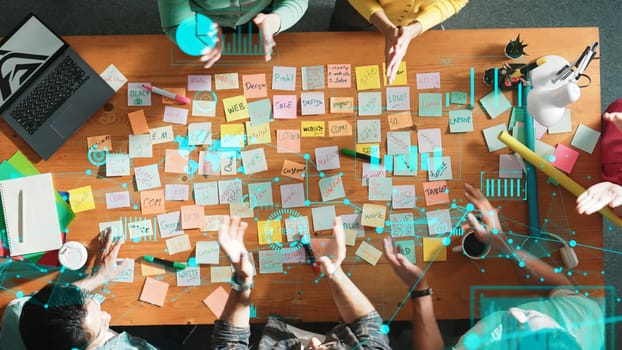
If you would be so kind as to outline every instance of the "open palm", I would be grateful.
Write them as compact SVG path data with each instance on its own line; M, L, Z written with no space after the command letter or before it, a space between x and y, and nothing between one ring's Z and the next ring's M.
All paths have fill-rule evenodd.
M243 275L239 277L246 278L252 276L252 264L250 260L248 252L244 244L244 235L248 225L246 222L241 222L240 217L232 217L226 216L224 221L220 227L218 237L219 243L223 250L230 260L236 272Z

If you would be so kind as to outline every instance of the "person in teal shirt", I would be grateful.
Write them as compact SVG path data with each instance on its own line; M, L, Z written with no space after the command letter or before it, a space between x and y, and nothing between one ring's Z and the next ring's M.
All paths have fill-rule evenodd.
M197 14L201 14L213 20L220 39L222 32L221 27L235 28L252 20L261 33L266 62L270 60L272 50L276 44L274 39L275 35L290 28L299 21L308 8L308 0L198 0L158 0L161 23L163 30L168 38L175 42L175 37L177 26L186 19ZM205 68L209 68L219 60L222 54L222 41L219 40L214 48L208 48L202 53L201 60L204 64ZM263 13L271 6L271 12Z

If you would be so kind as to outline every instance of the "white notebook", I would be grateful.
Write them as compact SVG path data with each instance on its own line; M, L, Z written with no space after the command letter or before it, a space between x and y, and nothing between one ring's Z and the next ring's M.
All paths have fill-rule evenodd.
M23 255L57 249L62 245L60 225L56 207L55 195L51 173L42 174L0 181L0 196L5 219L8 242L11 256Z

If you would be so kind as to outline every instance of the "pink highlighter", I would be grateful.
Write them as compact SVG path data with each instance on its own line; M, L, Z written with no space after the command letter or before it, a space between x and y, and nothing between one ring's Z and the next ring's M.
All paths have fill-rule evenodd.
M165 90L157 87L145 84L142 84L143 88L144 88L152 92L157 94L174 100L181 103L187 104L191 103L191 99L185 96L182 96L170 91Z

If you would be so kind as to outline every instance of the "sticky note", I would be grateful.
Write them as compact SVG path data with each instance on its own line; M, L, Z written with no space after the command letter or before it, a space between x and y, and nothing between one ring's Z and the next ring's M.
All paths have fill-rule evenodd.
M260 74L242 75L243 87L244 95L247 99L267 97L267 91L266 74Z
M343 184L342 176L338 175L331 176L325 177L319 180L319 184L321 196L324 202L342 198L345 198L345 192Z
M228 204L234 202L241 202L243 194L242 193L242 183L241 179L234 179L230 180L222 180L218 181L219 195L219 204Z
M430 181L441 180L451 180L453 177L452 171L451 156L445 156L438 160L433 157L428 159L428 176Z
M199 123L190 123L188 126L188 145L207 145L211 144L212 136L212 122L201 122Z
M451 133L470 132L474 130L473 124L472 111L466 109L464 110L453 110L449 111L449 125Z
M264 274L271 273L283 273L283 266L282 255L280 252L273 250L259 250L259 259L260 273Z
M328 75L327 82L328 88L351 88L351 64L328 64L327 67Z
M300 149L301 131L299 130L276 130L277 144L277 153L299 153Z
M201 231L205 232L214 231L219 231L219 229L223 222L225 221L226 217L225 215L205 215L204 218L204 223L202 228L201 226Z
M439 204L449 203L449 193L446 181L434 181L430 182L424 182L423 185L424 195L426 206L429 206Z
M213 264L218 265L220 258L220 246L217 241L198 241L196 245L196 252L195 254L198 264Z
M323 92L301 92L301 115L321 115L326 114L325 99Z
M245 146L245 131L244 124L221 124L220 127L221 147L226 148L239 148Z
M347 136L352 136L353 132L353 127L350 121L344 120L338 120L336 121L328 121L328 125L327 127L330 137Z
M275 66L273 67L272 86L272 90L278 90L295 91L296 87L296 67Z
M180 96L186 96L186 92L185 88L173 87L163 87L164 90L168 91ZM162 96L162 104L168 105L173 104L185 104L165 96Z
M119 218L119 220L104 222L99 223L99 232L103 231L107 228L111 228L111 234L113 238L113 241L122 240L120 239L125 239L125 235L124 226L121 220Z
M221 168L220 160L221 162L220 152L206 151L199 151L199 165L197 171L199 175L220 175L220 166Z
M233 270L231 266L211 266L210 269L210 281L213 283L221 283L225 282L227 283L231 281L232 274Z
M423 238L423 262L436 261L447 261L447 247L442 244L442 239L438 238Z
M297 116L297 95L273 95L273 111L274 119L295 119Z
M140 191L141 211L143 215L156 214L165 213L165 200L164 191L160 189L161 190L152 190Z
M465 92L457 92L455 91L451 93L450 102L450 103L455 104L462 105L466 105L467 103L467 93Z
M392 178L380 177L376 177L368 179L368 200L373 201L387 201L391 200L392 194Z
M216 90L237 89L239 88L239 80L238 73L226 73L222 74L215 74L214 78L215 82L215 86Z
M286 233L287 241L291 242L299 240L304 236L309 236L310 232L309 220L307 216L300 216L298 217L290 216L287 218L285 218Z
M393 186L391 196L392 209L412 209L416 207L416 194L414 185L396 185L398 186Z
M200 267L196 266L188 266L184 269L176 272L177 286L181 287L192 286L200 286L201 284L200 271Z
M555 124L552 126L548 128L548 133L551 134L567 133L572 132L573 128L572 125L571 112L569 109L565 109L561 119ZM587 152L590 153L592 152Z
M183 234L172 238L166 239L166 244L169 255L173 255L182 252L186 251L191 250L191 246L188 234Z
M395 213L390 215L390 222L391 224L390 229L390 233L392 237L396 237L415 236L414 214L411 212L407 213Z
M373 116L382 114L382 96L380 92L358 92L358 116Z
M281 171L281 175L292 178L298 180L303 180L305 176L306 172L306 166L307 165L287 160L285 160L282 167Z
M192 116L203 117L214 117L216 112L216 100L198 100L196 99L192 101ZM199 97L203 97L200 94Z
M297 184L280 185L281 200L281 204L282 208L286 208L305 207L305 201L304 186L301 182Z
M356 80L357 86L357 90L380 89L380 76L379 69L378 65L369 65L367 66L359 66L355 67Z
M105 194L106 200L106 209L112 209L128 207L130 206L130 196L128 191L121 191L119 192L110 192Z
M188 200L189 194L189 188L187 184L165 184L165 200L178 201L184 201Z
M379 119L372 119L370 120L357 120L357 143L370 143L381 142L381 124Z
M125 269L120 273L111 281L115 282L128 283L133 283L134 279L134 275L135 261L133 260L128 260L128 262ZM123 259L118 259L116 263L118 265L122 264Z
M258 125L267 123L272 121L272 105L270 99L263 99L255 101L248 103L248 107L250 119L252 125Z
M417 176L418 170L418 157L417 146L412 146L407 154L398 154L394 155L393 176Z
M386 214L386 206L382 205L370 204L367 203L363 205L361 224L364 226L377 227L375 228L381 227L380 228L384 227Z
M387 116L389 128L391 131L405 128L409 128L413 126L413 121L411 113L408 111L402 112L391 114Z
M282 242L282 234L281 225L279 220L261 220L257 222L258 242L259 245L264 245L269 244L278 243Z
M248 107L246 97L242 95L232 97L223 99L223 104L226 118L227 122L250 118L248 111Z
M438 149L442 149L442 145L441 130L437 128L432 129L418 129L417 132L418 145L418 149L420 153L432 153Z
M318 65L316 66L303 66L301 70L302 76L302 90L313 90L324 89L325 85L324 72L324 65Z
M143 87L143 84L148 85L152 85L148 82L142 82L138 83L128 83L128 106L151 106L151 92Z
M426 215L428 230L429 235L441 235L446 233L450 233L452 228L452 224L449 209L439 209L435 210L430 210L426 211Z
M514 154L499 154L499 178L522 178L524 164L520 155Z
M166 269L161 265L156 264L145 261L141 261L140 263L141 267L141 275L144 276L151 276L164 274L166 273Z
M415 245L415 241L413 240L403 240L399 241L394 241L395 245L399 248L400 253L406 257L411 263L415 264L416 262Z
M282 263L285 264L301 264L306 262L307 260L306 253L304 249L295 249L297 250L283 252L282 255Z
M181 226L181 215L180 211L176 211L172 212L158 215L157 218L158 226L161 238L166 238L178 235L185 233L184 232Z
M109 135L101 135L95 136L87 137L87 145L89 150L98 151L103 151L107 149L108 151L112 151L112 137Z
M229 204L229 215L233 217L236 216L242 218L250 218L254 217L254 207L252 207L250 202L233 202Z
M263 147L250 150L240 152L242 158L243 168L243 173L249 175L269 170L265 154Z
M106 177L121 176L126 176L130 175L130 158L128 154L118 153L107 153L106 156Z
M571 145L584 151L591 155L601 134L600 132L595 130L588 127L583 124L579 124L579 125L571 142Z
M114 64L110 64L100 75L105 82L112 88L117 91L128 81L126 77L118 69Z
M419 108L418 115L421 117L442 117L442 93L419 93Z
M127 223L128 229L128 233L130 240L137 242L142 239L148 240L147 239L151 240L155 239L154 231L153 229L152 220L146 219L140 220L142 219L135 220L134 218L130 218L130 222Z
M95 204L91 185L72 189L68 191L70 196L70 205L73 211L77 213L90 210L95 209Z
M206 206L207 205L219 205L218 183L215 181L211 181L209 182L196 182L193 184L194 200L196 205Z
M151 138L150 134L141 134L139 135L129 135L128 145L129 151L129 158L150 158L153 156L152 151L152 147Z
M394 154L408 154L410 150L411 142L411 135L410 131L388 131L387 134L387 154L393 155Z
M238 170L237 165L238 167L237 155L235 151L223 151L219 152L220 157L220 172L222 176L229 175L236 175Z
M357 237L364 237L365 233L364 228L361 223L362 215L360 214L346 214L341 216L342 222L346 236L346 240L347 240L346 244L350 246L354 246L354 242Z
M387 111L408 111L411 109L410 102L410 87L386 87L386 103Z
M388 80L385 73L384 75L383 73L384 79L384 84L393 86L400 85L407 85L407 68L406 63L405 61L401 61L397 69L394 80L391 84L388 84ZM383 62L383 72L386 72L386 63Z
M175 107L169 106L165 106L163 121L176 124L185 125L187 124L188 110L184 108Z
M169 285L168 283L148 277L145 280L142 291L140 295L139 300L158 306L163 306L165 301Z
M212 312L216 317L216 318L220 318L225 306L229 294L225 290L221 285L216 290L203 300L203 302Z
M246 128L247 140L249 145L260 144L269 144L272 142L271 138L270 123L266 123L257 125L254 125L250 122L246 122Z
M360 245L355 254L359 257L373 266L377 263L382 255L382 252L374 247L374 246L364 241L362 241Z
M489 119L494 119L504 112L512 107L510 103L502 92L496 92L492 91L489 93L480 100L482 107L487 114L491 118Z
M329 146L327 147L319 147L314 149L315 155L316 164L316 169L321 171L325 170L338 169L341 167L340 164L339 151L337 146Z
M332 230L333 225L336 214L335 210L335 206L329 206L313 207L312 211L313 229L315 232L325 230Z
M579 154L578 152L562 144L558 144L555 150L553 155L555 160L552 163L552 165L561 170L567 173L571 173L574 166L578 158Z
M499 124L482 130L489 152L493 152L507 147L507 145L499 140L498 139L498 135L503 131L508 131L504 122L503 124Z
M351 97L330 97L330 113L354 113L354 99Z
M150 129L151 141L152 145L165 143L174 141L174 134L173 129L171 125L166 126L157 128Z
M362 166L362 181L361 185L364 186L368 186L369 180L370 178L381 177L385 177L386 175L386 170L384 166L373 166L372 164L368 163L363 163Z
M440 74L439 72L433 72L429 73L416 73L416 84L418 90L427 89L438 89L441 87Z
M307 120L301 122L301 137L321 137L325 136L325 121L305 121Z
M196 205L190 205L186 206L181 206L180 211L181 209L181 216L182 228L183 230L197 228L202 228L204 221L204 207Z
M212 75L188 75L187 80L187 91L212 91Z
M182 174L187 173L188 169L189 156L190 152L188 149L166 149L165 154L165 167L164 169L165 173L169 173Z
M248 183L248 192L249 200L257 206L269 206L273 205L272 182L260 182L256 183Z

